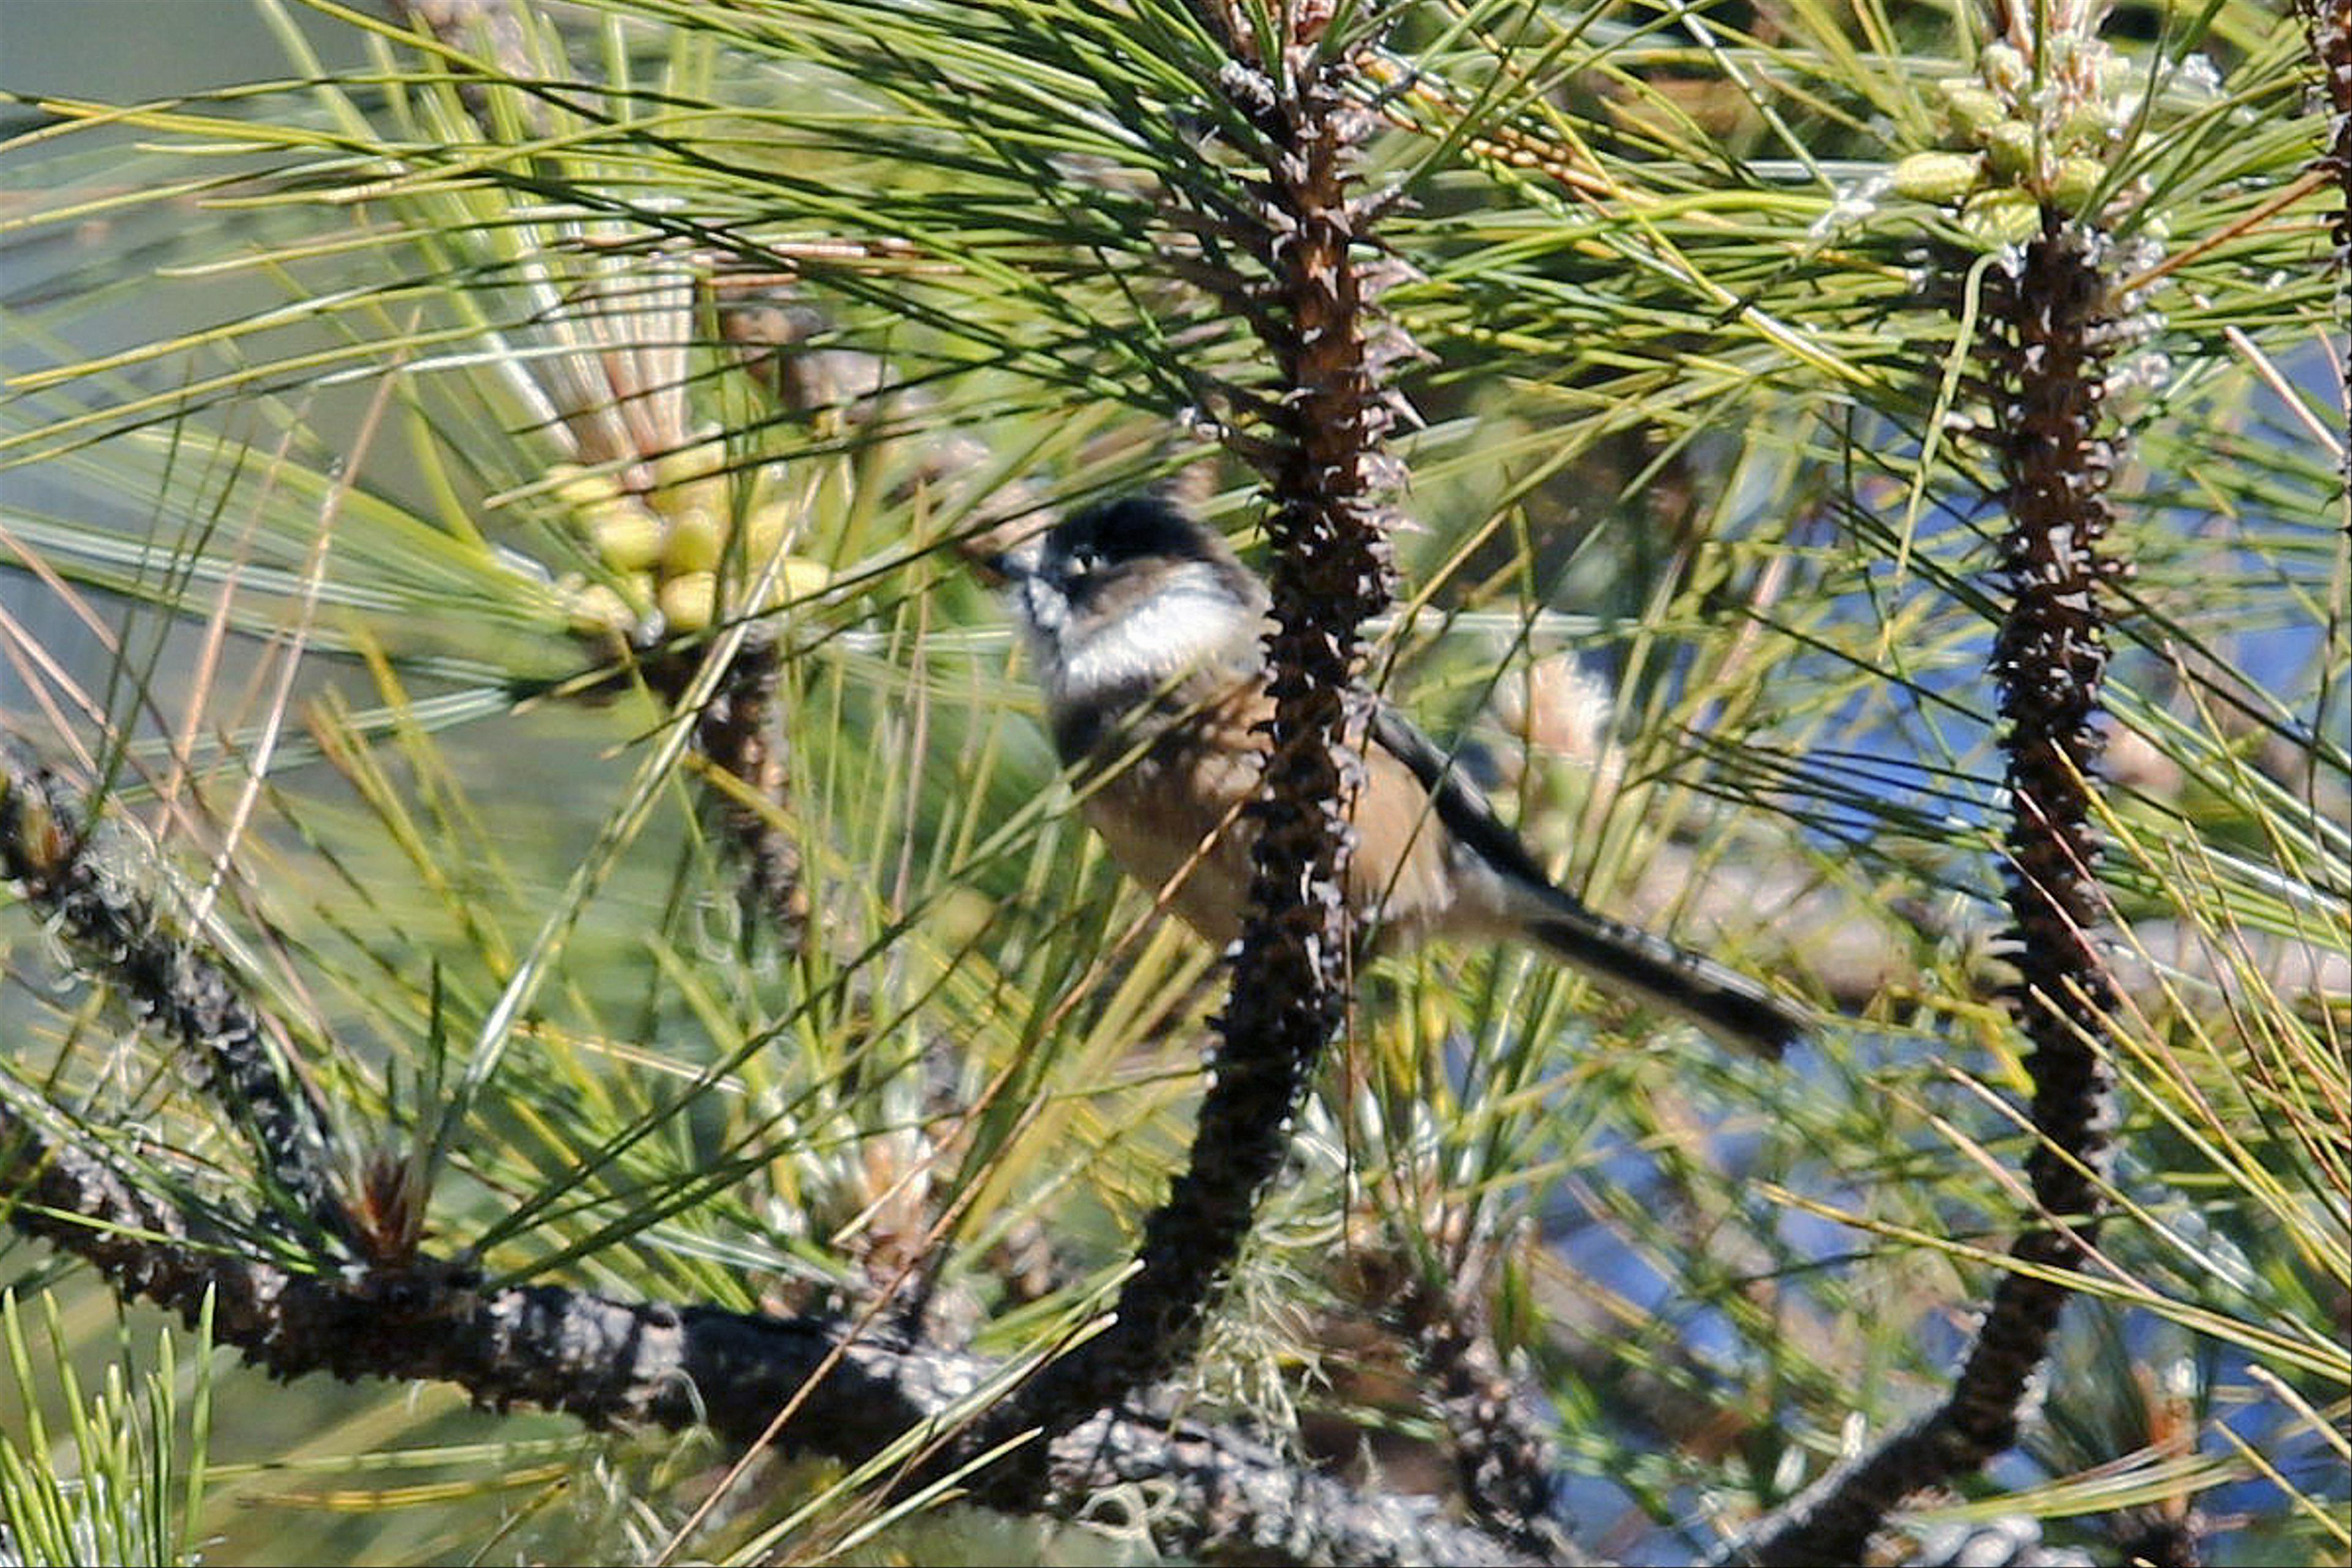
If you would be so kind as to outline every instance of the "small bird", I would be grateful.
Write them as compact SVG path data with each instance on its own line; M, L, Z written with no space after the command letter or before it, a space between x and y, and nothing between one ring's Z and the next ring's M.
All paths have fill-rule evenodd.
M1246 805L1257 793L1265 758L1259 726L1271 713L1263 637L1270 626L1268 592L1217 534L1160 496L1136 495L1087 508L993 563L1010 583L1059 753L1087 791L1082 809L1121 868L1211 942L1226 945L1239 935L1252 878ZM1345 879L1353 918L1382 947L1413 946L1428 937L1521 941L1615 988L1692 1020L1732 1044L1773 1058L1806 1031L1804 1014L1759 984L1703 955L1595 912L1551 881L1528 847L1441 751L1384 701L1376 705L1352 817L1356 837Z

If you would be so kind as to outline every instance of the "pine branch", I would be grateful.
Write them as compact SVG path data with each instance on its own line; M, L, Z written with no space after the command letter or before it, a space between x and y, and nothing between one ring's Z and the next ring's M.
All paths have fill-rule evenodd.
M291 1212L340 1242L356 1238L342 1189L347 1166L324 1109L272 1046L263 1020L240 995L233 980L160 910L69 787L15 739L0 733L0 873L52 921L87 971L113 983L137 1021L166 1038L247 1138L261 1177Z
M1291 1121L1345 1010L1351 931L1343 889L1349 804L1361 770L1356 751L1370 718L1370 699L1356 681L1363 624L1387 605L1386 497L1397 476L1380 447L1393 417L1381 368L1394 357L1391 333L1370 319L1379 277L1357 253L1374 209L1356 187L1358 145L1373 126L1350 94L1379 29L1346 47L1318 44L1315 8L1298 7L1280 61L1261 59L1255 36L1239 9L1207 6L1202 17L1229 53L1218 84L1262 141L1266 177L1248 186L1259 207L1235 242L1271 279L1252 318L1287 391L1272 413L1273 440L1253 437L1240 448L1259 465L1268 490L1275 629L1268 639L1273 709L1264 795L1253 805L1255 878L1221 1035L1185 1170L1145 1226L1137 1270L1121 1292L1110 1328L1044 1373L956 1450L969 1457L1031 1426L1054 1436L1174 1372L1195 1349L1208 1309L1235 1260L1287 1152ZM1035 1458L1018 1457L982 1485L1007 1501L1036 1485Z
M2111 526L2105 493L2113 454L2095 434L2105 358L2115 339L2105 247L2097 233L2051 213L2017 269L1990 285L1985 317L1996 338L1979 348L2000 373L1995 417L2012 526L2003 539L2001 569L2012 597L1994 649L2013 808L2009 837L2013 1013L2029 1043L2037 1144L2027 1165L2041 1223L2019 1236L2011 1251L2022 1268L2002 1277L1948 1400L1873 1451L1832 1470L1810 1491L1734 1545L1726 1561L1788 1564L1861 1559L1871 1535L1906 1499L1973 1471L2014 1443L2071 1289L2050 1273L2080 1268L2095 1237L2116 1121L2113 1073L2103 1054L2117 997L2096 934L2105 916L2092 797L2099 752L2107 586L2119 569L2098 547Z
M397 1266L303 1275L260 1258L233 1230L187 1215L102 1157L10 1104L0 1103L0 1205L14 1227L96 1264L126 1299L144 1299L194 1321L209 1296L216 1338L281 1379L309 1375L448 1381L495 1409L523 1404L570 1414L593 1426L709 1427L737 1449L757 1440L789 1399L801 1403L777 1444L787 1452L822 1454L855 1466L922 1425L937 1421L1000 1370L986 1359L927 1345L849 1338L843 1321L817 1316L786 1319L663 1303L632 1303L548 1285L483 1291L463 1263L418 1255ZM1238 1555L1255 1562L1505 1563L1523 1561L1494 1537L1443 1521L1433 1500L1362 1494L1300 1469L1270 1447L1234 1430L1126 1412L1100 1415L1061 1436L1045 1457L1037 1507L1053 1518L1076 1520L1107 1488L1146 1483L1155 1491L1155 1542L1177 1556Z
M2331 228L2336 245L2333 258L2340 321L2352 314L2352 0L2297 0L2312 54L2321 78L2321 91L2331 115L2332 133L2327 147L2315 163L2315 171L2333 180L2341 202ZM2348 490L2352 490L2352 360L2347 360L2341 372L2346 402L2345 454L2341 468Z
M936 1422L1002 1370L992 1361L920 1342L853 1338L844 1320L818 1316L787 1319L661 1303L631 1303L550 1285L483 1291L471 1263L409 1248L352 1247L362 1262L311 1273L257 1254L249 1230L226 1216L192 1215L37 1107L0 1099L0 1210L15 1228L93 1263L121 1293L195 1318L210 1296L216 1338L281 1379L310 1375L451 1381L487 1406L528 1405L573 1415L593 1426L709 1427L738 1449L761 1439L788 1401L800 1405L780 1445L859 1464L918 1426ZM210 1052L211 1089L280 1153L268 1179L312 1200L322 1218L347 1231L322 1112L268 1070L262 1020L207 952L167 930L131 868L101 852L74 792L12 742L0 746L0 867L86 955L91 969L134 998L143 1024ZM1246 1433L1126 1410L1092 1414L1037 1449L1037 1490L1013 1510L1078 1520L1105 1489L1148 1482L1166 1503L1153 1521L1162 1548L1182 1554L1240 1553L1259 1561L1519 1562L1507 1543L1438 1519L1434 1502L1360 1493L1311 1473Z
M1393 1309L1412 1348L1426 1403L1444 1424L1452 1441L1457 1479L1473 1517L1530 1555L1556 1563L1584 1561L1552 1510L1559 1455L1544 1426L1504 1363L1480 1302L1487 1281L1475 1269L1461 1286L1451 1290L1416 1276Z
M772 928L787 951L797 952L806 940L810 911L799 844L779 819L791 812L790 747L777 715L782 657L773 637L754 632L730 662L711 697L695 716L695 741L699 752L741 789L740 797L723 787L711 792L725 842L741 860L738 898L745 932ZM653 685L674 702L692 675L691 667L664 658L648 668Z

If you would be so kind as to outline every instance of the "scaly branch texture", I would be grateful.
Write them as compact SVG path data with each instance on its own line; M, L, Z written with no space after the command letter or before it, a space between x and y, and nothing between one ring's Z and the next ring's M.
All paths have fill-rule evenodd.
M2100 1209L2115 1122L2113 1074L2101 1051L2116 995L2093 932L2105 921L2092 795L2104 740L2098 727L2105 661L2106 585L2121 570L2100 548L2112 521L2105 495L2114 454L2096 430L2106 355L2115 342L2104 241L2095 232L2072 224L2053 226L2027 250L2021 272L1991 280L1987 317L2008 339L1994 353L2010 395L1995 404L2011 519L2000 565L2013 599L1994 650L2012 805L2008 893L2019 978L2010 1003L2029 1042L2037 1143L2027 1168L2042 1213L2074 1222L2029 1230L2012 1248L2021 1263L2056 1270L2080 1268ZM1960 1428L1981 1460L2012 1443L2026 1382L2044 1354L2066 1288L2023 1274L2006 1275L1955 1399Z
M2096 430L2105 358L2115 341L2105 239L2095 231L2051 214L2014 271L1994 270L1983 311L1990 336L1979 348L1993 374L1995 430L2011 524L2001 543L2000 572L2012 598L1993 650L2012 806L2007 880L2016 981L2009 1001L2031 1047L2036 1147L2027 1166L2042 1222L2021 1236L2011 1251L2021 1265L2034 1271L2078 1269L2095 1230L2115 1122L2113 1075L2101 1053L2116 994L2094 934L2105 913L2096 878L2100 845L2092 813L2105 647L2106 587L2119 567L2099 549L2111 523L2105 495L2113 452ZM1972 1471L2013 1443L2069 1289L2036 1271L2003 1275L1948 1401L1874 1451L1832 1471L1809 1493L1733 1549L1733 1560L1770 1564L1860 1561L1870 1535L1906 1498Z
M1381 447L1392 417L1381 372L1395 353L1391 337L1369 318L1375 284L1357 253L1377 205L1355 188L1359 145L1373 124L1348 98L1373 35L1345 44L1318 37L1329 14L1304 5L1283 12L1293 30L1278 59L1265 59L1242 8L1208 5L1202 17L1230 55L1217 82L1254 131L1265 177L1246 185L1256 209L1247 224L1223 217L1223 237L1244 248L1261 280L1230 278L1220 292L1254 300L1249 315L1275 362L1283 391L1267 414L1273 435L1236 441L1266 480L1275 628L1269 642L1273 713L1264 793L1253 808L1256 827L1252 900L1188 1167L1146 1225L1138 1260L1108 1330L1043 1373L961 1448L966 1455L1034 1426L1050 1436L1127 1399L1181 1365L1286 1153L1291 1121L1345 1007L1351 930L1341 889L1359 744L1370 717L1370 699L1356 683L1362 624L1387 605L1386 497L1395 479ZM1037 1484L1034 1459L1017 1457L979 1485L1007 1500Z
M2315 163L2316 168L2334 181L2341 202L2333 226L2337 300L2344 315L2352 319L2352 0L2296 0L2321 79L2321 92L2331 116L2332 134L2327 147ZM2352 491L2352 413L2347 413L2343 471L2348 491ZM2347 409L2352 411L2352 360L2341 369Z
M16 742L0 735L0 878L16 884L28 902L44 912L87 967L112 981L135 1019L173 1041L181 1058L247 1135L258 1171L296 1213L339 1240L352 1237L338 1174L345 1168L324 1113L289 1067L278 1059L261 1022L217 964L198 952L110 857L98 851L99 831L71 790Z
M1447 1289L1420 1278L1406 1286L1391 1312L1411 1344L1427 1405L1443 1423L1452 1443L1456 1476L1471 1517L1532 1557L1559 1564L1588 1562L1554 1513L1554 1481L1559 1455L1540 1413L1531 1409L1496 1348L1484 1306L1486 1283L1478 1270Z
M749 636L696 720L696 744L714 766L740 783L747 798L738 800L722 789L714 790L716 810L728 843L743 862L739 899L746 933L772 926L788 951L797 951L806 940L810 911L798 841L777 819L791 810L790 748L776 717L782 657L772 636ZM672 701L691 678L691 668L666 660L648 671L651 683Z
M2297 8L2303 16L2315 62L2321 75L2321 91L2332 117L2332 133L2328 146L2315 165L2334 179L2344 201L2334 228L2337 246L2336 265L2339 276L2352 269L2352 6L2344 0L2297 0Z

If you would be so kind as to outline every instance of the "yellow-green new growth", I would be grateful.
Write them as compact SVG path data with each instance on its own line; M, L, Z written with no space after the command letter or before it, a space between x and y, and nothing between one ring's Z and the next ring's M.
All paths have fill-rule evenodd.
M1986 44L1978 56L1976 76L1949 79L1936 85L1947 126L1948 146L1912 153L1895 163L1889 179L1894 192L1906 199L1959 208L1960 227L1986 246L2019 243L2038 230L2042 206L2071 215L2084 213L2111 184L2108 160L2131 113L2132 65L2096 34L2107 10L2102 0L2060 0L2038 8L2009 7L2003 36Z

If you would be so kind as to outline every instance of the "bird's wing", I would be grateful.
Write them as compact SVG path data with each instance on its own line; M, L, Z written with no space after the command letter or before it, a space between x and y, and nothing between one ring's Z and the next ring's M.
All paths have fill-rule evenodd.
M1427 792L1439 822L1454 837L1501 871L1547 888L1554 886L1549 876L1517 833L1500 820L1487 798L1468 780L1458 759L1443 751L1390 703L1378 702L1372 727L1372 740L1403 764Z
M1442 825L1456 842L1498 871L1521 934L1578 969L1704 1026L1727 1040L1772 1059L1808 1031L1809 1016L1760 984L1693 950L1596 912L1554 883L1517 833L1501 822L1482 793L1463 777L1459 766L1395 710L1381 704L1373 721L1374 741L1421 782Z

